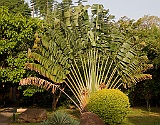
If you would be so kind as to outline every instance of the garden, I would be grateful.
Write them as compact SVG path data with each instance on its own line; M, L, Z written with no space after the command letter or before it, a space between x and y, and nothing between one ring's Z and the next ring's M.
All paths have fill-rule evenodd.
M18 110L14 111L14 116L12 125L24 124L29 125L79 125L117 125L156 125L160 124L160 82L159 78L160 58L160 18L153 16L144 16L136 21L125 16L116 21L114 16L110 14L108 9L106 9L100 4L86 5L83 1L79 0L75 6L71 0L64 0L60 3L50 0L46 2L39 0L31 1L31 8L22 0L17 0L11 5L4 1L0 2L0 83L0 108L10 107L26 109L28 110L18 114ZM28 120L30 115L36 117L33 122ZM18 9L16 9L18 2L22 2ZM39 122L37 118L43 118Z
M155 108L155 106L150 112L145 108L147 107L135 107L133 108L131 107L128 114L121 124L119 125L159 125L160 123L160 112L159 108ZM80 117L79 111L74 109L75 110L71 109L66 109L62 108L64 109L58 109L58 111L61 110L59 111L64 111L68 114L73 118L77 120L78 122ZM43 125L43 123L23 123L23 124L24 125ZM12 125L21 125L22 123L14 122L12 123L10 124ZM51 117L53 112L49 110L50 111L46 110L48 111L48 116Z

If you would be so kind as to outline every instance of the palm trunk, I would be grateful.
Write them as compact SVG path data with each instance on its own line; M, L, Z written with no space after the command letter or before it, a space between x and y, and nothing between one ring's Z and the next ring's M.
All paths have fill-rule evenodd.
M56 110L56 106L57 104L55 100L56 100L56 96L54 92L53 97L52 106L52 110L55 111Z
M63 91L59 91L59 93L57 97L55 92L53 95L53 97L52 108L54 112L56 110L57 104L59 100L59 98L60 98L62 93L64 90L66 86L66 84L61 90Z

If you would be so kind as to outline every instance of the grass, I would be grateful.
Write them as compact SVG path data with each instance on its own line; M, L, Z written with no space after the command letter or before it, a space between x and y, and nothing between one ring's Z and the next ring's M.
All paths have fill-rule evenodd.
M160 125L160 108L154 108L156 107L151 108L150 112L144 107L133 107L135 108L131 108L128 115L127 116L127 117L121 125Z
M151 108L150 112L145 108L147 107L135 107L131 108L128 115L127 116L127 117L122 124L118 124L121 125L160 125L160 108L156 108L156 107ZM72 115L72 117L76 118L77 120L79 117L79 112L76 110L65 109L61 109L61 110L65 110L68 113ZM24 123L22 124L25 125L40 125L40 123ZM10 125L21 125L22 123L13 123ZM49 110L48 115L51 116L51 112Z

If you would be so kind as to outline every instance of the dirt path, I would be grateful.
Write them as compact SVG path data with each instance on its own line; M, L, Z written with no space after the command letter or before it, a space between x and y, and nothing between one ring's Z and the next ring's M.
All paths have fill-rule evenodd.
M0 112L0 125L9 125L9 123L10 123L12 119L10 119L8 118L12 117L13 113L13 108L4 108L6 109L1 109Z

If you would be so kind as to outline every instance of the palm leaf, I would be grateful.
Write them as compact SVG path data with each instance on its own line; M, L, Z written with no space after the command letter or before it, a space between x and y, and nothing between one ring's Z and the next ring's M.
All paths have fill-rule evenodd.
M25 78L19 81L21 82L19 83L21 86L28 85L34 85L40 87L42 87L47 90L50 89L52 89L52 93L54 93L57 89L58 88L61 86L57 85L56 85L50 82L49 82L46 80L35 77L27 77L29 78Z
M22 86L27 85L32 85L40 87L42 87L47 90L50 89L52 89L52 93L54 94L54 92L58 89L66 95L77 107L81 112L82 110L70 96L66 93L65 92L64 90L60 88L60 85L57 85L50 82L46 80L40 78L34 77L27 77L29 78L25 78L21 80L20 80L19 84Z
M41 65L39 64L31 63L27 63L26 66L27 67L32 70L36 71L37 72L45 77L46 77L56 83L63 83L63 78L65 78L65 76L59 75L61 76L55 75L54 75L51 73Z

